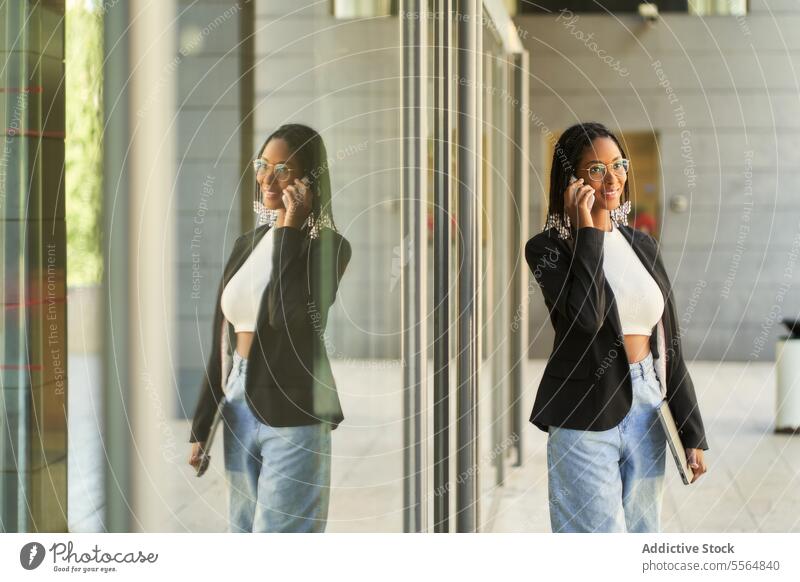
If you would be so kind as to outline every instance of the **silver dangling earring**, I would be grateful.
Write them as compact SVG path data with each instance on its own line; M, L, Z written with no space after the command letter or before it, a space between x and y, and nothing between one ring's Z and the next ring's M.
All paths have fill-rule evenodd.
M563 239L567 239L571 237L571 225L569 216L564 216L565 220L563 222L560 214L553 213L549 214L543 230L547 230L551 228L556 228L559 238Z
M308 228L308 234L309 238L314 239L318 238L319 232L319 228L315 219L313 211L309 213L309 215L306 221L306 225Z
M277 210L267 209L259 200L254 200L253 205L253 210L256 214L256 220L259 226L266 224L271 228L277 220L278 214Z
M335 231L335 229L329 215L324 212L318 219L312 211L307 218L306 225L308 226L309 232L308 236L312 239L317 239L322 228L328 228Z
M610 211L610 216L616 227L619 227L621 224L628 227L628 215L631 209L631 205L630 200L626 200L623 204L616 208Z

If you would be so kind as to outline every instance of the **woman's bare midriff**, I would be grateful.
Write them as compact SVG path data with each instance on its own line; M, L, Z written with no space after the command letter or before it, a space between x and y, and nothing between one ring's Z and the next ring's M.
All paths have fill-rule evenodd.
M625 350L629 364L643 360L650 352L650 336L646 335L624 335ZM242 358L248 359L250 349L253 341L254 332L236 332L236 350Z
M650 335L624 335L625 350L629 363L634 363L645 359L650 352L649 344L650 340Z
M253 341L254 332L236 332L236 344L235 349L242 358L248 359L249 352Z

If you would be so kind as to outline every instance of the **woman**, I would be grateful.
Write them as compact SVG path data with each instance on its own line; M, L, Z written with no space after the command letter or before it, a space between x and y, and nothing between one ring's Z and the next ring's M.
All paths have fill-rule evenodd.
M703 451L708 449L694 390L683 360L670 283L653 237L626 226L630 206L627 177L630 164L618 139L600 123L584 123L567 129L556 144L551 170L548 220L543 231L526 242L526 260L541 288L555 332L554 348L543 373L530 421L548 434L547 453L551 527L554 532L659 532L667 440L655 410L661 401L664 388L696 481L706 470Z
M253 163L256 175L254 208L263 224L239 237L235 242L218 291L214 321L212 351L192 427L190 465L198 467L217 406L224 394L224 464L228 484L230 532L322 532L325 528L329 499L331 432L344 420L324 343L327 315L352 252L349 243L336 231L331 214L331 191L325 147L320 136L308 126L292 124L279 127L264 143Z

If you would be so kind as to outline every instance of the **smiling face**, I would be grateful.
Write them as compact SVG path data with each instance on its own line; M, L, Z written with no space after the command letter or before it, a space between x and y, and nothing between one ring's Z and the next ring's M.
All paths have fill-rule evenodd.
M611 210L619 207L627 177L625 173L612 171L613 164L623 158L621 151L612 138L606 137L600 137L592 140L592 147L587 147L577 165L578 169L576 176L584 179L584 183L591 186L595 189L595 201L592 210L598 209ZM593 177L588 169L602 164L607 165L604 178Z
M282 200L283 189L290 185L294 184L294 180L303 177L302 169L295 157L290 159L292 153L286 141L280 138L273 138L268 142L261 155L261 159L268 163L265 168L257 173L256 178L260 189L262 202L267 209L278 210L285 208Z

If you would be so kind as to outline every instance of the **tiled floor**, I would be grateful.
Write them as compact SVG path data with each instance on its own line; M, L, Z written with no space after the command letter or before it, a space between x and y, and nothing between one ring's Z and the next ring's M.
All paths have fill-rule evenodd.
M772 433L775 405L773 364L694 362L689 365L706 426L709 449L705 454L709 470L698 482L689 486L683 485L673 465L667 464L667 481L662 518L664 532L800 532L800 437L779 436ZM504 487L498 490L499 502L492 517L490 531L549 531L547 499L545 434L531 425L524 439L528 448L525 465L512 471Z
M800 532L800 437L777 436L772 433L774 413L774 377L772 364L696 362L689 364L706 425L710 450L705 454L710 470L696 485L684 486L670 464L662 518L665 532L706 532L713 531ZM336 364L336 375L347 419L334 433L333 486L328 531L400 531L402 527L402 443L400 372L398 367L350 362ZM480 410L482 427L479 525L482 531L509 532L549 532L545 454L546 435L526 421L544 362L535 360L527 365L524 403L523 466L507 468L505 484L496 488L491 464L490 435L491 401L484 390ZM95 359L70 358L70 497L69 522L72 531L103 531L98 511L102 509L101 464L103 450L97 437L99 413L98 367ZM181 458L175 465L175 479L170 480L168 493L174 501L169 529L175 531L209 532L225 530L226 490L220 462L213 463L209 473L199 480ZM188 435L189 421L179 420L171 426L176 435ZM222 441L218 438L211 456L220 461Z

